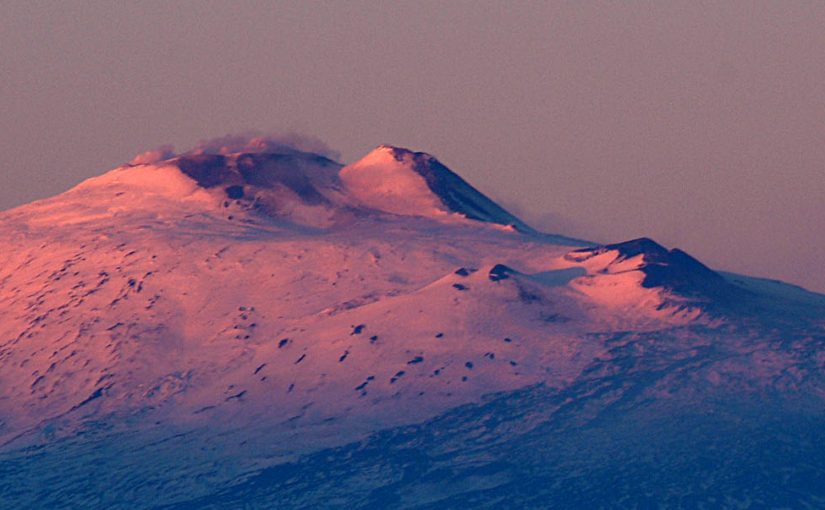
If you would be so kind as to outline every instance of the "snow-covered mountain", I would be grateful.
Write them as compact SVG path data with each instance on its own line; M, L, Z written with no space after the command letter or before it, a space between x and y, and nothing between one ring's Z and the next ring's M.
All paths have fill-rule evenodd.
M714 271L686 253L643 239L602 246L534 231L428 154L383 145L347 167L323 156L288 148L259 152L190 153L124 165L52 198L0 213L0 506L10 508L285 508L645 507L657 502L670 506L817 506L825 504L825 412L825 297L785 284Z

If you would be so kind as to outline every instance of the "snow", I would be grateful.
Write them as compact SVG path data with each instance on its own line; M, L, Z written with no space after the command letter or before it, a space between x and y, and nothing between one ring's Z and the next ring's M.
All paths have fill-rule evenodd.
M322 198L289 188L291 175L263 160L259 169L275 172L244 183L244 198L228 201L224 181L206 189L182 171L174 158L121 167L52 198L0 213L0 392L0 459L11 467L0 489L29 508L37 486L57 472L53 496L69 507L95 491L102 506L142 508L214 494L215 487L243 483L252 473L355 441L378 441L384 433L408 439L409 427L418 423L440 441L467 434L473 438L446 452L499 455L492 449L474 450L473 440L516 442L522 455L548 438L563 437L586 453L589 448L571 433L607 409L646 428L663 416L634 408L636 398L665 407L678 396L680 408L705 413L704 390L761 396L769 389L804 395L817 407L824 398L823 297L783 285L725 274L727 280L747 290L735 314L723 314L706 303L664 287L644 286L649 254L623 256L617 248L580 251L570 241L503 226L510 218L462 180L441 181L456 186L435 194L408 152L382 146L346 168L300 156L293 163ZM473 220L448 206L445 195L470 208L493 221ZM555 428L538 440L529 431L550 420ZM88 471L100 464L108 467L89 481ZM69 453L74 463L68 467L58 460ZM230 170L240 155L227 155ZM442 423L457 423L457 430L442 429ZM43 453L30 459L31 446Z
M412 215L428 217L443 217L449 213L435 194L431 191L423 177L412 169L412 161L407 157L400 160L396 159L393 148L389 146L379 146L360 160L343 168L340 173L340 177L347 189L356 199L369 208L400 215Z
M119 167L104 174L84 181L58 198L54 198L38 201L23 209L15 209L6 214L11 217L18 216L24 217L27 224L33 227L46 226L63 226L107 220L122 215L153 215L159 218L166 216L177 216L185 212L192 213L210 209L216 201L215 195L203 189L174 166L161 164ZM24 210L29 214L21 214Z

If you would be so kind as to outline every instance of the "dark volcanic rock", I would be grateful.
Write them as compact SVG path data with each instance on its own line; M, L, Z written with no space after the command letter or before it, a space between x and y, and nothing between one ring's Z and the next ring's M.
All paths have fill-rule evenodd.
M491 281L498 281L507 279L516 272L513 269L505 265L501 264L496 264L489 272L488 276Z
M263 189L269 189L281 186L292 191L308 204L325 203L326 199L309 178L315 169L341 167L338 163L319 155L295 151L286 153L249 153L230 157L211 154L191 154L183 155L175 159L174 163L183 173L192 178L205 189L224 185L229 199L239 199L245 197L244 186Z

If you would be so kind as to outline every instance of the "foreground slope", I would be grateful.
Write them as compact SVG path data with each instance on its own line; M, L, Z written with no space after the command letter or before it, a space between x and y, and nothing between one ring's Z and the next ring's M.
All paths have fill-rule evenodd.
M384 145L347 167L321 156L299 151L183 154L164 161L120 167L64 194L1 214L4 257L0 259L0 424L0 494L11 506L128 508L191 507L441 506L457 507L509 501L519 506L644 505L640 495L677 504L751 501L816 503L823 495L805 480L823 475L822 451L815 447L822 421L825 298L790 286L716 272L679 250L668 250L647 238L603 246L537 233L428 155ZM729 476L748 467L754 480L776 475L769 490ZM782 449L744 447L781 439Z

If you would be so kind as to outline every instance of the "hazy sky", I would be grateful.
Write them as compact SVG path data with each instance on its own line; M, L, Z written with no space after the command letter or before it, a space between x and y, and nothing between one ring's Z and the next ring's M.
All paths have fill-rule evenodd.
M714 267L783 279L825 292L825 2L407 2L69 2L0 0L0 209L48 196L130 159L136 153L170 142L182 150L205 138L241 131L301 132L319 137L350 162L382 142L430 152L486 193L542 229L602 241L617 241L644 235L691 252Z

